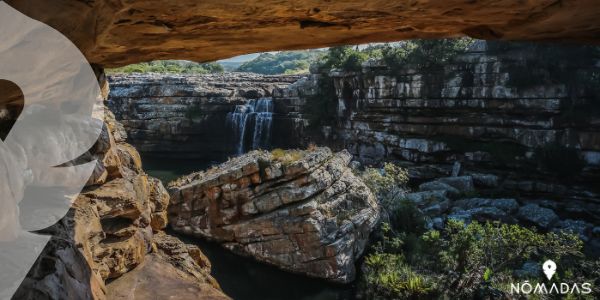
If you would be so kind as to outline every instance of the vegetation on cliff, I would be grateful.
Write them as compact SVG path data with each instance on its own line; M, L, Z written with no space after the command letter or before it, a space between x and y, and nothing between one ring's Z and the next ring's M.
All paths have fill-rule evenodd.
M274 53L265 52L261 54L256 58L242 64L242 65L236 69L241 72L251 72L268 75L279 74L299 74L308 73L310 64L324 54L325 51L321 50L308 50L306 51L285 51Z
M598 277L598 263L585 258L583 254L583 243L578 235L561 231L543 233L531 228L494 221L465 223L460 220L449 218L442 230L428 227L427 217L412 201L405 199L403 191L407 190L406 170L387 162L382 169L368 168L362 172L362 179L378 198L385 210L383 222L375 235L376 242L365 258L360 286L368 299L428 299L444 297L455 299L470 299L501 298L508 295L511 283L529 281L534 285L542 279L540 263L548 259L554 260L561 268L550 283L561 282L573 283L591 282Z
M198 74L219 73L224 71L223 67L219 64L214 62L210 63L197 63L188 61L176 60L166 60L164 61L156 61L140 63L130 65L118 68L105 70L109 74L120 74L143 73L162 73L185 74Z
M304 113L309 117L311 126L317 128L321 126L330 124L335 120L336 110L336 95L333 81L329 76L329 71L336 70L351 72L361 72L363 63L369 60L382 61L388 68L388 72L395 74L407 66L422 70L439 68L446 63L467 50L474 40L467 38L452 39L414 40L388 44L375 44L362 48L355 46L343 46L329 48L325 55L320 56L311 66L311 72L318 73L320 77L316 93L308 98Z

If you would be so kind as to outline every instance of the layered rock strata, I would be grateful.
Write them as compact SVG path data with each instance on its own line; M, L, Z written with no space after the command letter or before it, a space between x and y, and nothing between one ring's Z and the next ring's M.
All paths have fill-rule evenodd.
M142 154L169 157L201 158L207 160L222 160L229 155L235 154L239 145L239 134L229 115L235 111L237 106L244 105L252 100L271 97L273 90L284 87L299 79L299 76L269 76L247 73L226 73L203 75L117 75L109 77L111 88L108 105L127 131L129 140ZM290 117L280 109L278 103L274 103L271 139L271 146L292 147L298 144L298 135L289 134L298 131L294 128L301 128L303 124L296 124L296 118ZM248 128L246 135L250 134L252 128Z
M170 184L171 203L169 207L169 220L173 229L182 233L214 240L233 251L290 271L339 282L351 282L355 277L356 272L354 263L364 250L371 230L379 218L379 207L369 189L347 168L352 156L346 152L333 153L327 148L319 148L312 151L293 151L281 157L267 152L255 151L233 159L211 170L186 176Z
M490 3L486 1L404 1L372 0L367 3L361 0L341 1L318 0L308 1L280 1L272 0L250 1L199 1L191 0L167 1L111 1L107 0L85 1L57 0L6 0L9 4L29 16L45 23L61 32L77 45L90 61L109 67L159 59L186 59L196 61L211 61L243 54L277 50L318 48L328 46L393 41L405 39L451 37L465 35L487 39L528 40L565 40L597 43L600 25L597 19L600 9L595 0L561 1L505 1Z
M488 221L499 221L511 224L517 223L536 228L541 231L566 232L577 235L581 240L585 242L587 251L596 257L600 252L600 228L598 220L591 217L580 216L575 219L569 216L570 210L576 207L580 211L584 210L592 213L600 210L597 204L589 203L580 206L573 203L564 203L538 199L534 200L526 200L515 195L510 198L476 196L486 188L473 176L444 177L418 185L418 190L404 195L405 199L412 202L426 217L428 227L440 230L444 228L444 224L451 219L458 220L468 223L475 221L483 222Z
M143 171L139 154L133 147L125 142L126 134L122 126L114 120L112 113L106 109L104 130L94 146L80 158L98 163L85 188L75 200L68 214L53 226L39 233L53 236L12 299L111 299L114 292L105 282L118 278L142 265L150 256L150 262L176 270L168 277L173 281L180 281L195 286L199 292L194 299L203 298L203 295L211 295L212 299L227 299L211 276L209 264L198 249L191 249L179 242L171 242L167 248L162 230L167 226L167 210L169 195L160 181L147 175ZM108 90L104 77L100 77L105 95ZM27 221L39 217L34 215L20 216ZM184 265L174 255L180 255Z
M522 75L524 61L529 61L533 74L544 74L549 71L536 63L532 53L517 48L509 51L494 51L486 42L478 41L471 50L436 72L420 72L407 66L391 73L385 64L373 60L364 64L362 72L332 72L328 74L335 85L336 99L331 99L338 108L337 122L325 127L314 139L338 149L346 149L364 164L377 164L386 160L398 161L408 167L410 177L417 183L454 174L471 176L486 194L507 194L534 201L546 201L563 213L565 218L582 218L596 223L600 194L596 183L600 176L600 118L593 105L597 99L583 88L574 88L567 80L529 85L527 80L516 81L510 78ZM552 145L577 149L583 160L584 167L581 173L566 180L544 169L536 157L536 151ZM327 80L322 75L314 74L286 88L275 91L273 99L291 111L301 114L308 98L317 92L318 80ZM584 66L572 64L569 70L574 70L572 75L597 70L594 64Z

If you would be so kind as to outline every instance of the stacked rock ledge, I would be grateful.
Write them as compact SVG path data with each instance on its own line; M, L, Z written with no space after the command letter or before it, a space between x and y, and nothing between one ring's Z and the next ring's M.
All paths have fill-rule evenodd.
M263 151L254 151L236 158L208 171L191 174L171 183L168 188L172 199L169 208L169 220L174 230L190 235L214 240L234 252L289 271L336 282L346 283L355 279L355 262L364 251L369 235L379 218L379 207L372 193L360 179L354 175L348 166L352 156L346 151L333 153L327 147L304 151L290 149L283 156Z

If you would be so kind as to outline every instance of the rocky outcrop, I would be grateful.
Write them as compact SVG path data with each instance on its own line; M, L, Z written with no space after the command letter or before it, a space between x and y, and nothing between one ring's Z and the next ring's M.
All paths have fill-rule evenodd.
M332 153L327 147L309 151L291 150L286 153L255 151L236 158L205 172L190 174L170 184L171 203L169 207L170 222L173 229L182 233L214 240L233 251L290 271L339 282L349 282L354 279L356 272L354 263L364 250L371 230L379 218L379 208L371 192L352 172L348 167L351 157L347 152Z
M580 215L580 219L574 220L570 218L570 212L563 206L558 206L556 201L542 200L533 200L521 197L509 198L470 196L469 194L485 193L485 186L478 185L475 189L472 176L462 176L458 177L445 177L421 184L418 191L406 193L402 198L413 203L427 219L427 227L442 230L447 220L456 220L468 223L475 221L481 222L492 221L498 221L511 224L519 224L535 228L543 232L564 232L576 234L585 242L587 251L596 255L600 252L600 230L597 219L593 217ZM582 204L582 209L592 212L597 212L600 208L593 203Z
M247 73L225 73L205 75L120 75L110 76L111 90L108 103L109 108L114 112L116 117L124 126L130 142L141 152L148 155L170 157L201 158L205 160L223 160L237 151L240 143L238 129L230 115L240 106L245 105L254 100L271 96L274 89L283 88L301 77L288 75L270 76ZM296 132L294 120L279 110L279 105L275 102L270 146L292 147L299 143L291 133ZM251 135L253 128L248 128L246 135Z
M201 298L205 295L221 299L226 298L210 274L210 268L198 249L189 249L177 241L169 241L161 232L167 225L167 209L170 197L159 180L150 177L143 172L140 157L136 150L125 142L126 134L122 126L114 120L113 114L106 110L103 132L96 143L81 159L97 160L96 167L85 188L75 200L68 214L54 225L40 232L52 238L13 297L15 299L104 299L118 293L104 283L118 278L134 270L139 275L140 269L149 265L178 270L169 273L169 280L186 282L188 286L192 284L201 292L191 299ZM41 216L23 215L22 219L31 220ZM150 252L150 262L145 263Z
M206 275L210 273L210 263L197 247L184 244L176 238L167 235L163 233L159 233L154 236L154 251L134 270L118 278L107 285L108 292L107 299L139 300L150 299L171 299L175 296L179 299L230 299L219 290L218 285L212 277Z
M317 48L343 44L394 41L403 39L449 37L464 35L487 39L544 40L566 40L584 42L598 42L599 25L597 19L600 9L594 0L568 1L505 1L491 5L484 1L397 1L373 0L368 3L358 0L338 2L325 0L311 1L195 1L191 0L169 1L112 1L28 0L6 0L9 4L29 16L46 23L64 34L79 47L89 61L109 67L159 59L186 59L196 61L209 61L241 54L276 50Z
M534 202L541 201L551 202L554 210L563 212L565 218L582 218L596 223L599 219L594 216L600 202L600 191L595 183L600 177L600 117L590 105L598 100L586 88L576 87L564 75L560 81L516 80L510 79L522 75L524 61L528 61L533 73L542 74L549 71L532 56L534 52L513 45L478 41L469 52L444 65L440 71L420 72L410 66L390 71L385 64L375 61L364 63L362 72L348 72L332 71L328 75L335 85L336 99L330 99L338 109L337 120L330 125L323 127L318 136L311 136L320 144L328 145L335 149L346 149L364 164L377 164L387 160L397 161L408 168L410 177L415 184L453 175L471 176L473 185L484 195L504 195ZM574 149L580 154L584 167L580 174L566 180L547 170L536 156L537 151L556 144ZM301 112L309 96L316 93L319 80L328 80L320 74L314 74L274 93L273 100L295 112ZM580 65L573 63L569 72L574 79L581 72L588 72L598 69L594 64ZM414 197L420 197L449 183L436 181L421 187L423 193ZM448 194L470 193L456 189L444 188ZM560 61L568 65L572 60ZM559 155L555 160L567 159Z

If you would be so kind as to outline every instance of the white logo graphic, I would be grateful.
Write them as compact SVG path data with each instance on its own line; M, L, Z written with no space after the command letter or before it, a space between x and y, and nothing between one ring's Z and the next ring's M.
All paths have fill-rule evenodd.
M557 266L555 262L551 260L547 260L543 265L543 271L546 276L548 279L550 281L556 272L557 268Z
M527 279L526 281L517 283L511 283L511 294L532 295L530 294L541 295L565 295L569 294L582 295L588 295L592 293L593 287L591 283L587 282L582 283L574 282L569 283L563 282L558 283L554 282L544 283L545 282L530 283ZM549 282L557 271L557 266L555 262L551 260L547 260L542 265L542 269Z
M90 161L85 154L93 147L101 133L103 122L102 98L95 74L86 59L72 42L56 30L24 15L0 0L0 80L16 85L21 90L21 100L14 100L11 93L1 90L0 95L9 94L8 99L0 98L0 127L8 120L14 124L4 140L0 139L0 264L2 271L0 278L0 299L10 299L17 289L51 237L33 232L48 228L64 217L71 206L72 201L81 191L96 166L96 161ZM19 114L6 112L16 105L14 101L21 102L22 109Z

